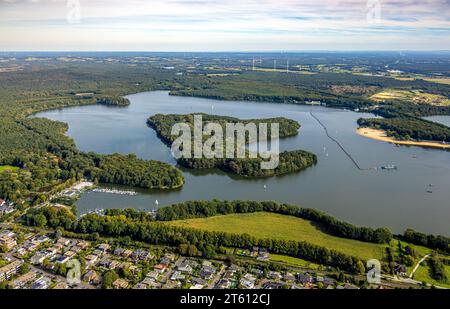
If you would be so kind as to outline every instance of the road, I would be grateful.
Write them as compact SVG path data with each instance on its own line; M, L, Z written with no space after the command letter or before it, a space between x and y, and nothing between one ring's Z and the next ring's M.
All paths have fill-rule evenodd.
M425 255L418 263L417 263L409 276L410 279L412 279L414 275L414 274L422 262L424 261L432 255L430 254Z

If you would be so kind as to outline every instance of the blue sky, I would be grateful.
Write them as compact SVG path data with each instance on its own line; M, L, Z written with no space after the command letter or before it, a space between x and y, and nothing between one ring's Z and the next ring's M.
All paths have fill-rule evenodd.
M55 51L61 50L162 51L277 51L322 50L450 50L450 0L277 0L126 0L0 0L0 51L24 50Z

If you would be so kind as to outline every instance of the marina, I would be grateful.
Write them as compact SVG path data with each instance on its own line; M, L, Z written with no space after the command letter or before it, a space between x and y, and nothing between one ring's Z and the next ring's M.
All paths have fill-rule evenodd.
M98 188L91 190L91 192L102 193L114 194L121 195L125 195L134 196L138 194L137 192L133 191L126 191L114 189L101 188Z

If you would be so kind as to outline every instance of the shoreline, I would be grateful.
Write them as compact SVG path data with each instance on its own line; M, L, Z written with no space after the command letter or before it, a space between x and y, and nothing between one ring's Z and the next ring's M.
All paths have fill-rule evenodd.
M363 127L357 129L356 132L358 135L372 139L386 142L391 143L398 145L415 146L430 148L445 149L450 149L450 145L437 142L427 141L405 141L397 140L392 137L387 136L384 130Z

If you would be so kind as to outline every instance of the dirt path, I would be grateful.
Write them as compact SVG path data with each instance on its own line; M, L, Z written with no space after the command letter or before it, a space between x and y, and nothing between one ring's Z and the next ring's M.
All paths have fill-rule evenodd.
M426 255L420 260L418 262L415 266L410 275L409 276L410 279L412 279L414 275L414 274L420 266L421 263L431 256L431 254L428 254Z

